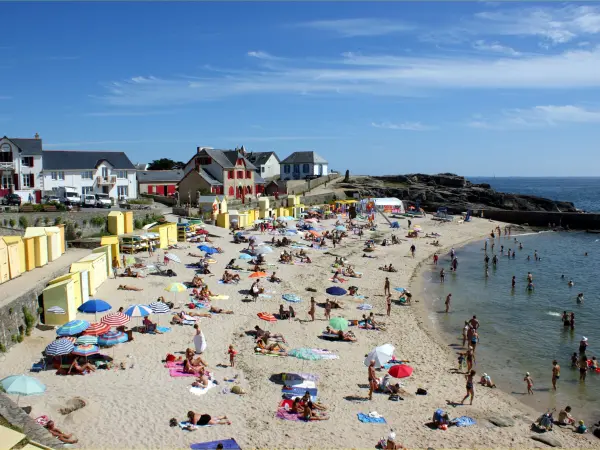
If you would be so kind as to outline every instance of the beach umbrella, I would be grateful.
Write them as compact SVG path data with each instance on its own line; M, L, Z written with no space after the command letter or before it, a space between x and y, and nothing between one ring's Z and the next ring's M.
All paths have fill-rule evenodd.
M370 352L367 356L364 361L365 366L369 366L371 360L375 360L375 368L380 368L385 365L388 361L392 359L395 348L392 344L385 344L384 345L377 347Z
M289 294L283 294L282 297L285 300L289 302L296 303L300 302L301 300L301 298L295 294L291 293L287 293Z
M272 314L265 312L259 312L261 313L257 313L257 315L259 318L268 322L276 322L277 320Z
M267 246L262 246L255 250L256 255L257 254L265 254L272 253L273 251L273 249L271 247Z
M390 368L388 372L392 377L397 378L403 378L407 377L411 375L413 371L413 368L407 365L403 364L395 364Z
M347 291L341 287L333 286L326 289L326 293L330 295L337 296L342 296L347 294Z
M165 289L165 291L174 293L183 292L187 291L187 286L182 283L178 282L173 282L168 285Z
M18 395L17 406L19 402L20 396L39 395L45 392L46 386L35 378L24 375L13 375L0 380L0 384L5 392L8 394Z
M149 306L140 304L136 304L131 306L124 311L124 314L130 317L145 317L151 314L152 314L152 310Z
M161 302L155 302L157 301L153 302L148 305L154 314L162 314L170 312L170 309L165 303Z
M207 252L211 250L213 248L203 244L197 247L199 250Z
M348 321L345 319L340 317L336 317L331 319L330 318L329 325L333 330L342 331L348 329L349 325Z
M405 290L405 289L401 287L398 287L394 288L394 290L400 292L404 292Z
M97 345L98 341L98 337L94 335L81 335L75 342L75 344L79 346L84 345ZM110 327L104 324L99 324L106 327L106 330L101 333L102 334L106 333L106 332L110 331Z
M111 331L103 335L99 336L98 341L98 345L107 347L115 345L121 343L125 342L129 339L125 333L117 331Z
M267 276L267 273L259 271L260 272L253 272L253 273L249 275L249 278L263 278Z
M46 310L46 312L59 315L66 314L66 311L62 308L58 306L53 306Z
M79 306L78 310L81 312L90 314L93 313L95 314L97 320L97 313L107 311L112 309L111 305L104 301L99 299L90 299Z
M128 266L136 264L136 259L134 256L128 255L125 260L125 264Z
M253 257L250 255L246 253L242 253L238 258L242 260L251 260Z
M46 355L51 356L59 356L66 355L72 352L74 348L74 344L69 340L63 338L52 341L45 349Z
M102 323L107 325L110 327L116 326L114 327L122 326L126 324L130 321L131 317L119 312L111 313L104 316L101 320Z
M181 259L176 255L171 253L165 253L164 257L172 261L177 263L181 263Z
M66 337L62 337L62 339L65 339L73 343L74 345L75 343L77 338L73 336L64 336Z
M91 324L87 321L83 320L73 320L68 322L60 327L56 331L59 336L67 336L79 334L86 330Z
M94 354L98 354L99 352L99 347L96 345L86 344L88 345L80 345L76 347L75 348L72 352L73 355L81 356L85 356L86 357Z
M110 325L101 321L102 322L91 323L89 328L85 330L83 334L85 336L96 337L109 331L110 331ZM114 313L117 314L123 314L121 313ZM104 316L107 317L109 316Z

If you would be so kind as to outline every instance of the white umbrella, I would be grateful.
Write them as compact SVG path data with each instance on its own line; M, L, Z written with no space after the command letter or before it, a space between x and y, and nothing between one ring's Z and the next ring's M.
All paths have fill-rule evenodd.
M369 366L371 360L375 360L375 368L380 368L390 360L392 359L395 350L394 346L388 343L381 346L377 347L370 352L366 357L364 362L365 366Z
M172 253L165 253L164 257L172 261L177 263L181 263L181 259L176 255Z

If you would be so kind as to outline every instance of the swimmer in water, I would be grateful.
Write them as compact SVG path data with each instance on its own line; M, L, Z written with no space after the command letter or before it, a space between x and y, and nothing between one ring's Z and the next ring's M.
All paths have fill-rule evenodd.
M583 303L584 301L584 297L583 293L579 293L577 297L577 303Z
M505 246L501 245L500 253L503 254L504 252L504 247Z
M584 252L586 253L583 255L587 257L588 256L588 252Z
M533 282L530 281L527 286L527 290L529 291L533 291L535 288Z
M527 256L527 261L530 261L531 257L530 259L530 255Z
M534 250L534 258L537 262L538 259L537 250Z
M528 271L527 280L530 282L534 281L533 280L533 276L530 271L529 273Z
M563 273L561 276L561 279L564 279L565 277Z
M512 289L514 289L516 285L516 278L514 275L512 278L511 285Z
M561 321L562 320L564 326L569 326L569 317L567 311L563 311L562 317Z
M523 247L522 243L519 243L519 249L522 250L523 248Z
M486 265L485 277L488 278L489 276L489 269L488 271L487 267Z
M574 286L574 282L571 280L569 280L568 285L569 287L573 287Z
M494 255L492 261L493 265L496 266L498 261L497 255Z

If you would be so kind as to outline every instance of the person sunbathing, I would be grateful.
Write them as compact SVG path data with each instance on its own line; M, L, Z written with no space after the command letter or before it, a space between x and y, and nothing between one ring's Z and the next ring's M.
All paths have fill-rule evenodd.
M389 272L397 272L397 269L393 267L391 263L390 263L387 270Z
M276 277L276 272L272 272L274 273L269 277L269 281L271 282L275 282L280 283L282 280L278 277Z
M201 258L204 256L200 254L194 253L189 252L188 255L188 256L192 257L196 257Z
M221 247L215 247L216 251L219 253L224 253L224 252Z
M225 271L222 277L222 281L227 284L230 283L234 282L238 282L240 281L240 277L239 274L237 274L233 275L226 270Z
M280 320L290 319L290 315L289 311L285 311L283 304L280 304L279 311L279 316Z
M219 314L233 314L235 313L231 310L224 310L224 309L211 306L209 310L210 313Z
M55 423L51 420L46 423L44 427L55 437L59 439L61 442L69 444L74 444L78 442L78 440L73 438L71 434L66 434L61 431L55 427Z
M210 415L206 414L202 414L196 413L190 410L187 415L189 422L194 426L221 425L225 424L227 425L231 425L231 421L228 420L227 416L217 417L213 419Z
M356 338L351 332L345 333L343 331L339 330L336 334L337 334L338 339L344 341L356 341Z
M77 359L78 358L74 359L69 369L68 374L76 373L79 374L84 374L88 371L93 372L97 371L96 370L95 366L87 362L82 365L80 365Z
M192 311L188 311L187 315L191 317L205 317L210 318L212 317L211 314L202 312Z
M205 375L205 371L203 367L201 371L197 374L199 375L196 379L192 384L193 387L206 388L209 386L210 381L207 375Z
M360 274L357 274L352 267L353 266L348 266L346 270L346 275L352 277L359 278L363 275Z
M313 409L323 411L327 410L327 407L317 402L313 402ZM301 400L302 403L306 403L311 402L311 396L309 391L306 391Z
M314 411L313 410L314 407L313 402L309 401L304 404L303 416L304 420L310 421L321 420L328 420L329 418L330 417L324 415L320 415Z
M480 384L487 387L494 388L496 387L495 382L494 384L490 376L486 373L484 373L481 378L480 380Z
M364 324L365 329L374 329L375 327L371 321L367 318L365 314L364 315L363 313L361 322Z
M264 271L264 268L257 264L255 264L253 270L255 272L260 272Z
M277 342L272 343L268 343L268 339L263 336L264 337L257 341L257 347L261 349L273 352L287 352L286 348L279 343Z
M255 351L257 353L266 354L280 356L288 356L288 353L285 351L272 350L264 349L256 346Z
M139 273L135 272L132 271L131 267L129 267L123 272L125 273L121 274L121 277L130 277L137 278L142 276Z
M186 352L186 358L184 362L183 369L183 373L195 374L199 376L203 376L205 371L205 365L201 361L201 357L195 358Z
M153 332L157 334L162 334L162 332L158 330L157 325L151 321L148 317L145 317L142 323L143 323L146 332Z
M199 294L200 297L207 298L213 297L216 295L209 290L207 285L204 285L200 291Z
M119 285L118 290L138 291L143 291L143 289L141 288L129 285Z
M201 287L205 284L204 283L201 277L197 275L193 277L191 284L195 287Z

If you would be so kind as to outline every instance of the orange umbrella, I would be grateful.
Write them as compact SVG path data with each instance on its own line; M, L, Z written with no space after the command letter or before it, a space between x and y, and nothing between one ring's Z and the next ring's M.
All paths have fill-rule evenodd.
M316 231L312 230L309 230L309 233L314 236L317 237L321 237L322 235Z
M258 271L260 272L254 272L248 277L251 278L262 278L267 276L267 273Z

